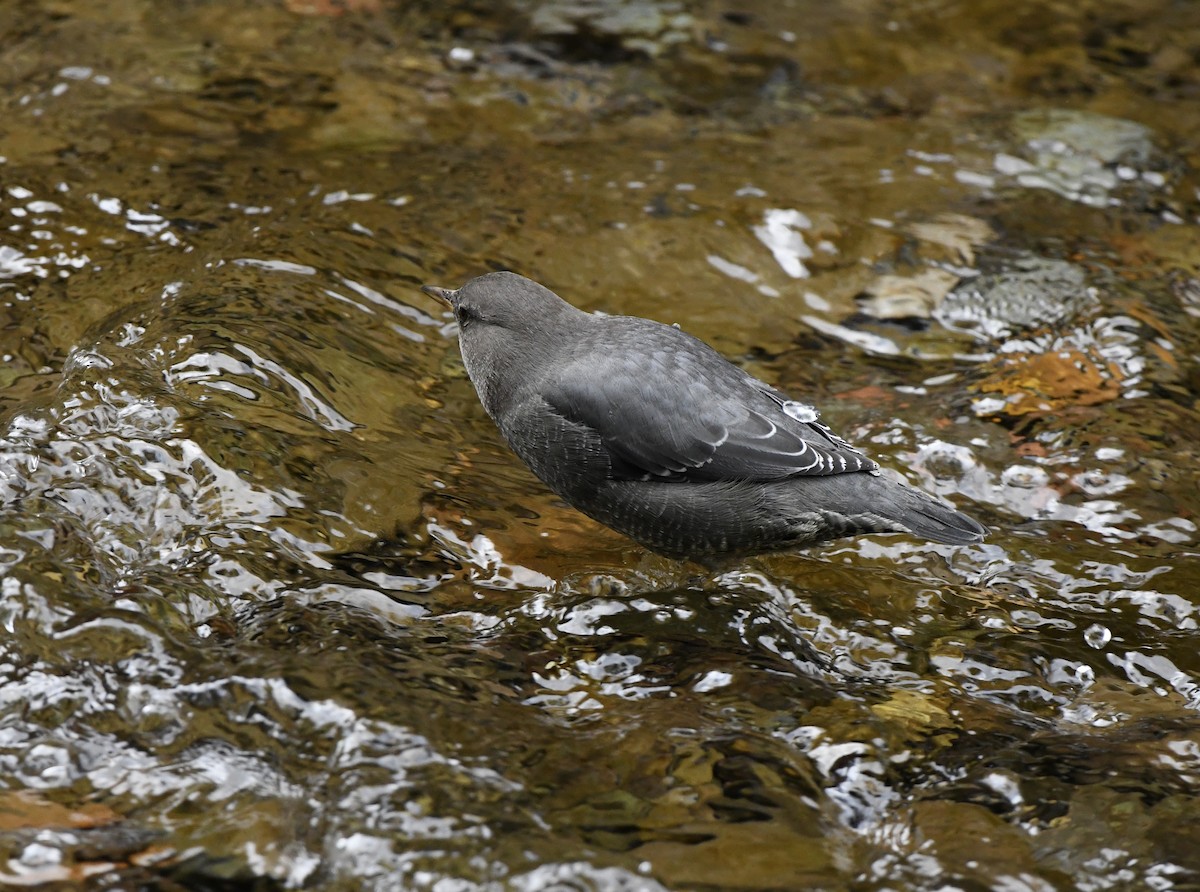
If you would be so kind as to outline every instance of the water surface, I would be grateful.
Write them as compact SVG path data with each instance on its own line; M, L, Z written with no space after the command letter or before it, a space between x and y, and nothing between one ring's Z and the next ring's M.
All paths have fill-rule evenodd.
M0 310L0 883L106 887L510 890L1162 890L1200 887L1200 682L1197 535L1200 350L1200 14L1191 3L890 3L522 2L464 5L298 2L79 5L14 1L0 23ZM558 503L507 451L464 376L452 322L416 286L451 285L498 267L533 276L583 308L674 321L774 385L820 407L825 421L911 482L951 500L993 528L986 543L957 549L883 536L750 561L717 577L654 557Z

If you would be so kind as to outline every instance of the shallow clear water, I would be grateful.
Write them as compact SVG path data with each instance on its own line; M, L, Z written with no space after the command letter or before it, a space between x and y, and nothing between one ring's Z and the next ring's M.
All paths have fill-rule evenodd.
M1188 889L1200 885L1200 723L1198 463L1200 19L1191 4L886 4L526 3L453 9L287 1L276 4L14 3L0 21L0 313L0 883L192 888L467 889ZM967 509L994 530L985 544L953 549L884 536L758 559L716 577L651 556L558 503L508 452L465 379L451 323L417 285L456 285L494 267L530 274L584 308L675 321L805 404L895 472Z

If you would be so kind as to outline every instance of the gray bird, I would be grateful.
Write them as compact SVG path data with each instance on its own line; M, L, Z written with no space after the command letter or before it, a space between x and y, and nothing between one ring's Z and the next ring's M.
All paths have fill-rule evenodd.
M476 277L456 291L427 285L422 289L450 306L458 323L461 355L483 405L513 450L548 487L581 512L665 556L713 565L723 559L806 546L840 537L866 533L908 533L941 543L964 544L982 540L987 528L928 495L878 474L878 465L820 423L814 408L796 401L734 365L704 343L675 327L642 318L591 314L575 308L538 283L507 271Z

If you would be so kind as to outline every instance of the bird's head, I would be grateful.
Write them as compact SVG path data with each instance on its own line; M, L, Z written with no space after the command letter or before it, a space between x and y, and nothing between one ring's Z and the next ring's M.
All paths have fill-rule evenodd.
M505 368L522 367L531 372L562 346L562 323L570 316L588 317L550 290L531 280L510 272L494 272L472 279L456 290L426 285L421 289L446 304L453 312L459 328L460 348L469 374L478 387L486 388L492 379Z
M457 290L428 285L421 287L424 292L439 299L453 311L463 337L479 329L496 328L508 331L529 333L551 326L560 314L574 309L550 290L531 280L510 272L496 272L474 278Z

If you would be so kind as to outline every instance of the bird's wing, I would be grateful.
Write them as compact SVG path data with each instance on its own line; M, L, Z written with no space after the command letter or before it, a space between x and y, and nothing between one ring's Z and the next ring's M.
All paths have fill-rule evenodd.
M540 391L553 411L596 432L612 457L615 472L628 477L706 480L772 480L801 475L826 475L875 469L877 465L816 421L816 410L794 401L732 365L705 344L675 329L658 326L659 335L640 343L637 338L608 350L590 350L558 371ZM662 340L662 329L685 341L687 345Z

